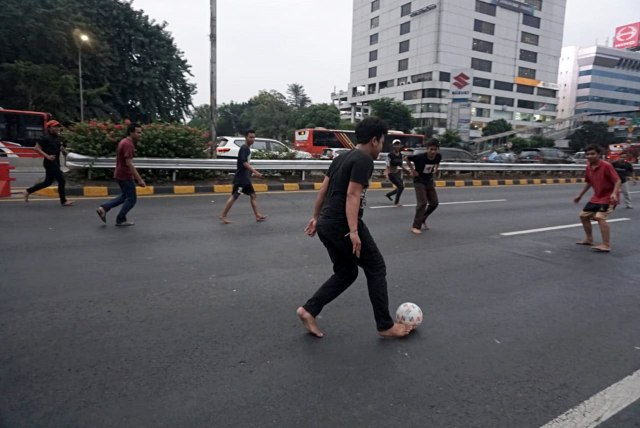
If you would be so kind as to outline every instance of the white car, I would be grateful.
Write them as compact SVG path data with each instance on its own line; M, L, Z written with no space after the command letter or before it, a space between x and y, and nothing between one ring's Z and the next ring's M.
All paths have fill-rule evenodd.
M281 142L273 139L261 138L256 138L250 150L254 152L258 150L277 153L295 153L295 159L312 159L312 154L305 152L291 149ZM245 142L245 137L220 137L221 141L216 149L217 158L237 158L240 148Z

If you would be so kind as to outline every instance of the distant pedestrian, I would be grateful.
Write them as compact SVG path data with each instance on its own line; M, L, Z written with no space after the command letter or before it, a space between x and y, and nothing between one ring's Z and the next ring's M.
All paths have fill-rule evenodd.
M406 160L411 174L414 178L414 188L416 195L417 204L411 232L415 234L422 234L421 228L428 229L426 222L427 218L435 211L439 204L438 197L435 187L434 175L437 173L442 157L439 151L439 144L437 140L431 139L426 146L426 152L407 157Z
M231 223L227 216L234 203L242 193L250 197L250 203L257 222L261 222L266 220L267 216L260 213L258 209L256 199L257 197L250 178L251 173L257 177L262 179L263 175L251 166L250 161L251 154L250 149L255 140L256 135L254 130L248 130L245 134L245 143L240 147L237 160L237 167L233 182L232 194L228 199L222 212L219 217L221 221L225 224Z
M27 189L23 193L24 201L28 203L30 194L50 186L55 179L58 185L58 193L61 205L64 207L72 206L74 202L67 200L66 195L65 186L66 182L60 166L60 154L66 154L66 150L59 138L63 126L56 120L50 120L45 124L46 135L36 143L35 150L44 157L43 164L45 171L45 180Z
M621 180L613 166L609 163L600 159L602 149L596 145L590 145L585 150L585 155L587 162L585 177L585 185L581 191L574 199L574 203L578 203L584 194L593 186L594 194L579 215L586 235L584 240L576 243L580 245L592 246L593 250L601 252L609 252L611 247L610 242L610 231L607 221L608 216L612 213L619 201L619 195ZM602 245L594 246L591 221L597 221L602 237Z
M633 207L631 201L629 190L629 179L635 184L636 177L633 165L628 161L626 153L621 153L619 160L612 162L612 165L615 169L619 176L621 180L621 187L622 201L627 209L632 209Z
M400 198L404 190L403 173L403 156L401 153L402 143L398 138L393 141L392 151L388 154L386 162L385 176L395 187L395 189L385 195L389 200L393 202L395 206L400 206ZM395 195L395 199L391 198Z
M135 205L137 200L136 187L136 181L140 187L146 187L146 184L138 172L133 162L135 151L135 145L140 140L142 133L141 126L135 123L130 123L127 128L127 136L119 142L116 151L116 167L114 173L114 178L117 182L121 190L121 194L117 197L99 206L96 211L101 220L106 224L106 214L113 208L122 205L122 207L116 218L115 226L133 226L134 222L127 220L127 214Z
M389 312L385 261L367 227L362 220L363 210L366 204L366 192L374 167L373 160L377 158L382 148L388 129L386 125L378 119L370 117L361 121L355 129L357 141L356 149L336 157L331 164L316 198L313 215L305 229L307 236L313 236L317 233L328 252L333 265L333 274L296 313L309 333L322 338L324 334L317 325L316 318L325 306L335 299L355 281L358 275L358 266L362 267L366 275L369 296L373 309L376 326L379 334L384 337L398 337L408 335L412 327L395 323Z

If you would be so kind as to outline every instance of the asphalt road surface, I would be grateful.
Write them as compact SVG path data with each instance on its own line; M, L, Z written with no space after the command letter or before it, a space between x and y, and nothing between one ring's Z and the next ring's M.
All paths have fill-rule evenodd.
M328 256L318 239L303 235L315 196L313 192L260 194L257 202L270 219L264 223L255 223L246 196L240 199L229 214L233 224L223 226L217 219L226 195L141 198L129 217L137 223L131 228L114 228L115 212L109 213L109 224L104 227L93 210L102 199L77 199L75 207L61 208L57 200L0 201L0 427L376 427L540 427L640 369L640 210L618 209L611 219L613 252L603 255L573 243L583 237L573 199L581 185L516 187L439 189L441 204L428 223L432 229L417 237L409 233L414 207L391 208L382 191L369 191L365 220L386 259L391 309L408 300L422 306L426 321L406 339L388 341L377 336L362 272L355 284L322 312L318 322L327 335L322 340L306 335L294 312L332 272ZM623 391L621 399L632 403L601 426L640 427L640 404ZM407 189L403 203L414 203L413 189ZM640 209L640 193L633 193L636 205Z

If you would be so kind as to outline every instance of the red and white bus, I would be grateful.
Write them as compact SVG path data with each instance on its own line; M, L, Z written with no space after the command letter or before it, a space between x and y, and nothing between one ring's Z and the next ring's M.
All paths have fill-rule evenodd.
M634 163L634 164L638 162L638 156L640 153L640 143L636 143L622 142L624 143L610 144L607 149L606 158L609 162L613 162L620 159L620 155L623 153L627 155L627 161Z
M5 157L43 157L33 149L38 140L44 136L45 130L45 124L51 117L49 113L26 111L0 109L0 156Z

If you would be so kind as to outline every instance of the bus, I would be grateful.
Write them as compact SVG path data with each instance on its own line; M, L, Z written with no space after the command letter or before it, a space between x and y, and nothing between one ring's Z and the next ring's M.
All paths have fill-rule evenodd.
M640 143L623 142L623 143L612 144L608 145L606 156L606 160L613 162L620 159L620 155L624 152L627 156L627 160L634 164L638 162L638 157L640 154Z
M357 142L354 130L335 130L323 128L307 128L295 130L294 149L311 153L314 158L318 158L326 148L346 148L350 149L354 148ZM393 140L398 139L402 142L404 148L413 148L422 147L424 142L424 136L417 134L407 134L397 131L390 131L385 139L381 153L380 158L386 157L386 154L392 150L392 144Z
M38 141L44 136L45 130L45 123L52 118L48 113L40 112L0 109L0 156L7 157L43 157L33 149Z

